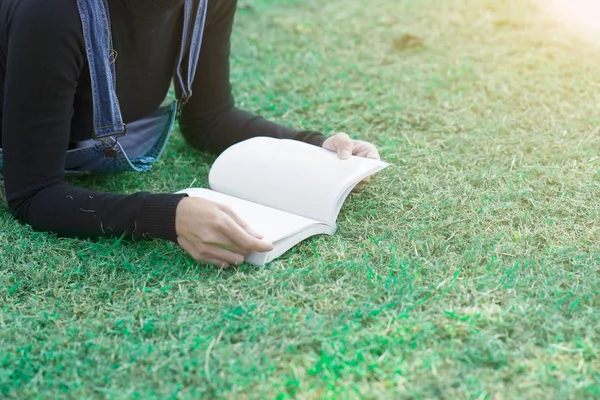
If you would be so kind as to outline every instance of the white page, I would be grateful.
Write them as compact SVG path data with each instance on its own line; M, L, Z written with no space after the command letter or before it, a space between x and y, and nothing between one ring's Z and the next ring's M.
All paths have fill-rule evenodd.
M234 145L224 152L214 163L209 176L210 187L215 191L263 205L334 225L345 197L353 186L366 177L386 167L387 163L355 156L348 160L339 160L335 153L303 142L262 137L257 137Z
M279 241L295 234L307 228L322 223L310 219L267 207L206 189L195 188L183 190L179 193L185 193L192 197L199 197L229 206L258 233L264 236L264 240L271 243L275 243Z
M245 259L247 263L259 266L263 266L269 263L284 254L296 245L310 237L323 234L332 235L336 232L337 227L331 227L324 224L318 224L303 230L298 233L287 238L285 238L277 242L274 250L268 253L253 253Z

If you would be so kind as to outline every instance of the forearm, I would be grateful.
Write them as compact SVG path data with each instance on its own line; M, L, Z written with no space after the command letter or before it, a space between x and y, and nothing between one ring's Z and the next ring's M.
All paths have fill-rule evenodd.
M253 137L262 136L284 139L294 139L321 146L325 139L321 133L308 131L298 131L267 120L264 118L236 108L232 107L214 116L209 116L204 118L200 115L195 115L191 113L184 114L180 125L184 136L191 145L198 149L216 154L220 153L232 145Z
M131 196L100 193L63 184L45 188L21 200L16 200L10 190L7 191L11 211L18 220L31 226L35 230L54 233L62 237L94 238L103 237L117 237L126 236L134 239L145 238L155 238L176 241L175 218L177 206L183 195L138 193Z

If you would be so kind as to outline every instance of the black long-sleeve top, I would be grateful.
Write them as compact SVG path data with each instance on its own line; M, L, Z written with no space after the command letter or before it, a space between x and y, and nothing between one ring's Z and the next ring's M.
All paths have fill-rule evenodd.
M75 143L89 139L93 130L91 87L81 24L76 1L52 0L0 0L0 97L1 143L4 160L3 168L6 191L10 208L16 218L37 230L48 231L67 237L92 237L131 234L135 237L151 237L176 241L175 218L176 208L183 195L140 193L129 195L100 193L64 184L64 163L67 149ZM209 4L207 22L197 74L193 84L193 96L184 108L180 120L182 133L190 144L197 148L218 154L231 145L251 137L262 136L298 139L321 146L325 137L318 132L298 132L235 108L229 77L230 40L236 5L235 0L211 0ZM130 122L150 114L163 102L173 79L182 30L183 7L151 16L139 13L125 0L108 0L112 26L114 47L117 52L117 92L125 122Z

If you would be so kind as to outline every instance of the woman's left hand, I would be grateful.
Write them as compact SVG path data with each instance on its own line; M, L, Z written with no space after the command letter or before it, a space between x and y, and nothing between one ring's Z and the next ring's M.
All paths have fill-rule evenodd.
M323 143L322 147L326 149L337 153L339 158L342 160L346 160L353 156L363 157L380 160L380 154L375 146L365 141L351 139L346 133L339 133L330 137ZM370 177L368 177L359 184L354 190L358 190L365 184L370 182Z
M380 160L379 152L375 146L367 142L352 139L345 133L339 133L330 137L323 143L322 147L328 150L336 152L341 160L347 160L352 156L356 156Z

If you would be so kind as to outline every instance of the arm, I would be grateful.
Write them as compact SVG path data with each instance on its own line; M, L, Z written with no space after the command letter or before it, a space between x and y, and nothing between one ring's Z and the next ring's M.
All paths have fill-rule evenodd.
M54 232L62 236L91 237L131 234L136 237L153 237L176 241L175 224L176 207L183 196L139 193L132 196L98 193L64 184L64 163L68 144L74 97L80 74L86 73L84 45L75 2L47 1L24 1L13 10L8 36L2 127L2 144L4 156L4 176L10 209L16 218L38 230Z
M220 153L232 145L252 137L261 136L301 140L319 146L325 141L325 137L319 132L300 132L274 123L260 117L236 108L229 78L230 40L236 7L236 0L209 1L207 21L197 73L192 88L194 94L182 112L180 124L183 135L196 148L216 153Z

